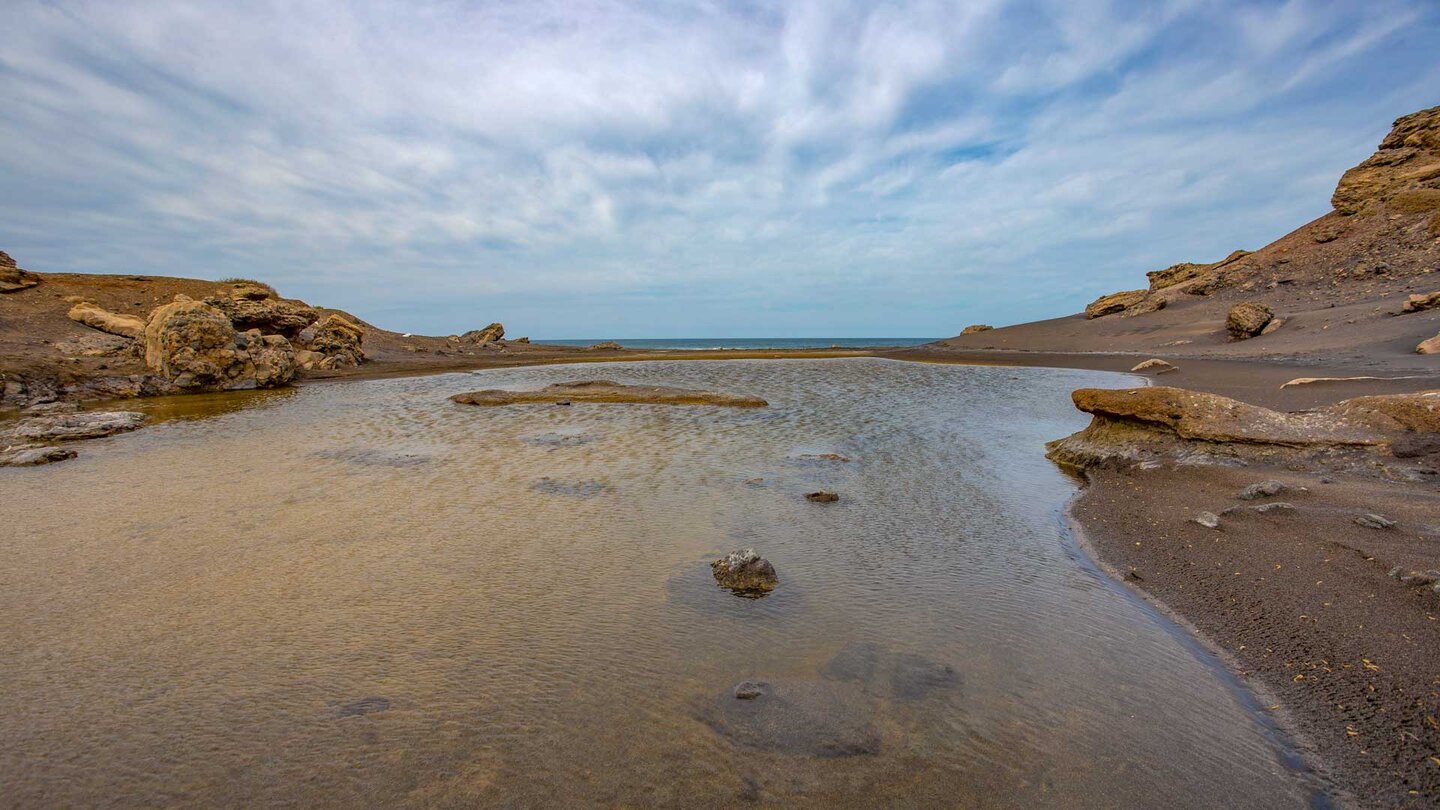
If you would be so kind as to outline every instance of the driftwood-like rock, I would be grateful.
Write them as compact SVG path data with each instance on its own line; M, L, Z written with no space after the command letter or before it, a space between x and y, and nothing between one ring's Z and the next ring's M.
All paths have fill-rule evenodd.
M145 320L136 316L110 312L89 301L78 301L66 314L72 320L100 331L119 336L134 339L143 339L146 324Z
M140 428L146 418L143 413L126 411L100 411L81 413L65 413L33 416L19 421L9 432L13 438L28 441L64 441L96 438Z
M1408 441L1416 436L1440 433L1440 391L1359 397L1313 411L1294 413L1279 412L1213 394L1168 387L1119 389L1079 389L1071 395L1077 408L1094 416L1090 425L1069 437L1047 443L1048 457L1060 463L1081 467L1115 464L1125 465L1156 458L1189 459L1206 456L1241 458L1282 458L1318 454L1342 460L1346 454L1371 457L1389 453L1392 443Z
M605 380L593 380L553 384L537 391L484 390L453 395L449 399L460 404L495 406L532 403L568 403L572 402L683 405L710 405L732 407L766 407L769 403L758 397L697 390L650 386L629 386Z

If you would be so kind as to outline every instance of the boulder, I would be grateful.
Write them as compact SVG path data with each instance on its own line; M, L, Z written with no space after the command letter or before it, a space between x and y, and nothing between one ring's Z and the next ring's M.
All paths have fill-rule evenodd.
M838 502L839 498L838 494L831 491L823 490L808 493L804 496L807 501L818 503L829 503Z
M100 411L80 413L63 413L33 416L21 420L10 429L10 437L24 441L64 441L96 438L136 429L142 425L146 418L143 413L124 411Z
M496 322L489 325L482 329L469 331L460 336L462 340L475 343L488 343L503 340L505 331L501 323Z
M618 343L613 341L607 341L603 342L597 343L588 348L592 350L621 350L625 347Z
M0 467L36 466L75 458L78 454L74 450L66 448L41 445L22 445L0 449Z
M1190 520L1206 528L1215 529L1219 528L1219 517L1212 512L1202 511Z
M14 259L4 252L0 250L0 293L10 293L36 286L40 281L39 276L19 268Z
M960 334L963 335L973 334L991 331L995 328L991 325L981 324L974 324L964 328Z
M1243 500L1254 500L1267 497L1271 497L1281 494L1296 491L1293 487L1280 481L1274 480L1268 480L1246 486L1236 496Z
M720 586L740 593L764 593L773 590L778 584L778 577L772 564L766 559L760 556L752 549L732 552L725 557L715 560L711 564L712 573Z
M1120 292L1100 297L1086 307L1084 313L1086 319L1093 319L1123 312L1144 302L1148 295L1149 290L1134 290Z
M143 339L146 321L136 316L114 313L104 309L90 301L79 301L66 313L70 319L87 326L110 334L133 339Z
M1397 119L1392 129L1374 154L1342 176L1332 197L1332 205L1340 215L1370 214L1387 207L1400 214L1426 213L1440 209L1440 107L1433 107Z
M233 390L274 387L293 381L296 372L294 349L282 335L262 335L258 329L238 333L224 312L208 304L178 294L174 300L153 310L145 330L145 359L147 366L181 389L200 390Z
M1440 354L1440 333L1435 336L1420 342L1416 347L1415 352L1421 354Z
M264 298L220 296L213 296L205 299L205 303L224 313L236 330L243 331L257 329L264 335L277 334L296 339L302 330L319 320L319 312L301 302L268 297ZM261 288L247 285L239 288L238 292L245 296L251 296L266 292Z
M358 365L364 362L365 356L362 346L364 331L362 327L337 314L331 314L315 326L309 345L310 352L317 352L325 357L316 364L322 368L333 368Z
M1425 311L1440 307L1440 291L1409 295L1401 308L1403 313L1411 313Z
M1229 311L1226 321L1226 328L1231 340L1242 340L1259 335L1274 317L1273 312L1267 305L1256 302L1246 301L1235 304Z

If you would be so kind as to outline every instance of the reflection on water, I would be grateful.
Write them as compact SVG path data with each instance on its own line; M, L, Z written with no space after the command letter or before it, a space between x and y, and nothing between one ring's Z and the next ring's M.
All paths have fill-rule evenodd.
M928 365L865 360L615 364L604 369L609 379L760 394L773 404L765 410L590 405L472 408L445 398L471 388L540 385L594 375L594 369L557 366L310 387L203 421L180 420L88 444L82 459L47 468L3 471L7 510L0 571L1 805L672 807L1288 807L1306 803L1306 785L1219 677L1135 603L1076 562L1058 516L1074 485L1042 458L1042 442L1082 426L1067 392L1114 379L1090 372ZM738 599L714 585L707 560L752 546L775 562L782 584L766 599ZM841 493L840 503L817 506L802 496L821 487Z

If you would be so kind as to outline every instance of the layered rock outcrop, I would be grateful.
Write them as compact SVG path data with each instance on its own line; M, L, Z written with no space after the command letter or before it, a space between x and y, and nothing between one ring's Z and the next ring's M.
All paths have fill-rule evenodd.
M1323 458L1368 467L1375 456L1399 455L1394 450L1412 445L1418 436L1440 434L1440 391L1361 397L1316 410L1297 413L1279 412L1217 395L1168 387L1126 389L1079 389L1071 395L1076 408L1095 417L1089 426L1073 435L1047 444L1048 458L1071 466L1126 465L1160 459L1195 461L1230 459L1264 459L1274 461Z
M501 323L496 322L478 330L472 330L461 335L461 339L473 343L488 343L501 341L504 337L505 332L504 327Z
M35 274L19 268L15 260L4 252L0 250L0 293L9 293L33 287L39 284L39 277Z
M1404 214L1440 212L1440 107L1433 107L1397 119L1392 129L1372 156L1343 175L1332 197L1332 206L1342 215L1369 214L1385 209Z
M303 368L331 369L359 365L365 361L363 346L364 328L337 314L331 314L314 327L307 349L298 356Z
M302 302L285 300L274 297L265 289L254 285L245 285L238 288L235 295L219 295L206 298L204 302L225 314L236 329L242 331L257 329L264 335L278 334L294 340L303 330L320 319L320 313Z

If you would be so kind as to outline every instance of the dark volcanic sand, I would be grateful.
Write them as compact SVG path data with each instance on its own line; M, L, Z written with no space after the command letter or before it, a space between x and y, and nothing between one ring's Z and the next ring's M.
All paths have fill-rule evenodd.
M1433 807L1440 796L1440 671L1440 597L1428 584L1408 583L1386 576L1395 566L1420 572L1440 566L1440 495L1433 486L1403 485L1345 477L1325 485L1318 476L1255 468L1190 467L1125 473L1092 471L1089 485L1071 506L1084 540L1112 573L1160 602L1220 648L1312 755L1323 775L1349 793L1360 806ZM1234 497L1243 486L1267 479L1281 480L1310 490L1251 501ZM1396 521L1395 528L1380 531L1356 525L1355 516L1372 511ZM1217 513L1236 505L1215 531L1189 521L1201 510ZM1253 506L1278 501L1292 503L1296 510L1256 513Z

